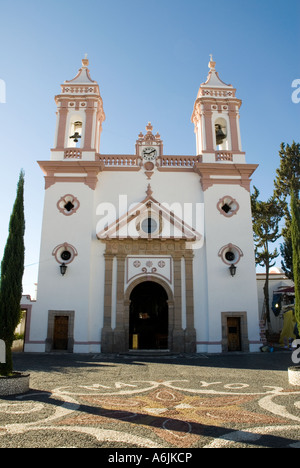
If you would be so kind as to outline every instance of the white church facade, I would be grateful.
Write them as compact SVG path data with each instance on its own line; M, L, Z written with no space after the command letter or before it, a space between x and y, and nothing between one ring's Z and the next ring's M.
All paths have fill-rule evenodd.
M41 241L37 297L27 315L25 352L48 352L59 350L80 353L120 353L132 350L168 350L174 353L217 353L231 351L257 351L261 345L250 202L250 179L257 165L247 164L242 148L239 124L239 111L241 104L233 87L221 81L211 57L207 81L200 86L192 114L196 138L196 156L164 155L163 141L150 122L133 143L133 154L101 154L100 140L105 114L98 84L91 79L86 58L75 79L62 83L60 94L56 96L57 118L54 147L50 159L38 162L45 176L45 197Z

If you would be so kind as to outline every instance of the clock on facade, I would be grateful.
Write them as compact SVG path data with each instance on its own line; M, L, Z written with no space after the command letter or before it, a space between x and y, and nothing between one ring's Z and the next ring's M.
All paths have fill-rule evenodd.
M157 150L153 147L147 147L143 149L142 154L144 159L148 161L151 161L155 159L157 155Z

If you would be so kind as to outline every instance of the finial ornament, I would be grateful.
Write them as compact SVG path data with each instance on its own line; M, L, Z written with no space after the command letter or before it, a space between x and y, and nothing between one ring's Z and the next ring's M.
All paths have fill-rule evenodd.
M151 191L151 186L149 183L147 189L146 193L148 197L151 197L153 193L152 189Z
M211 53L210 55L210 61L208 67L209 65L210 70L214 71L215 69L216 62L214 60L213 62L213 57Z
M84 59L82 59L82 66L86 68L89 64L89 60L87 58L87 54L86 52Z
M147 133L152 133L153 127L150 121L146 127Z

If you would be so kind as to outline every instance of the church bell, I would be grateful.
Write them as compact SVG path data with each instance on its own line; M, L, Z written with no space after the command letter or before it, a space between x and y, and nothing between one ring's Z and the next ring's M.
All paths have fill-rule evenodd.
M226 134L224 133L220 124L216 124L215 127L216 137L216 141L217 145L218 145L222 144L226 137Z
M74 135L70 136L70 139L73 139L75 143L77 143L81 137L82 125L83 124L79 121L76 121L74 124Z

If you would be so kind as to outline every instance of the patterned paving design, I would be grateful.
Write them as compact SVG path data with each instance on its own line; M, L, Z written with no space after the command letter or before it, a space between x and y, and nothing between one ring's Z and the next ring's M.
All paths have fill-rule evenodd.
M50 391L31 391L27 394L14 397L0 399L0 447L72 447L189 448L203 447L207 448L236 447L287 447L300 448L300 388L289 388L262 386L254 391L249 383L224 383L224 381L196 381L192 379L164 380L119 380L81 384L69 382L66 376L65 385L54 388Z

